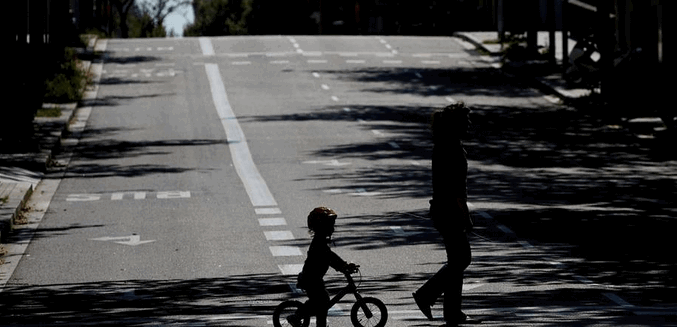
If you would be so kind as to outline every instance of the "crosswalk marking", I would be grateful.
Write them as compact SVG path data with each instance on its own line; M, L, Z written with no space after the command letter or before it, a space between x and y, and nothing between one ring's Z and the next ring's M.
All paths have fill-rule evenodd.
M281 210L278 208L257 208L256 207L255 212L257 215L270 215L281 214Z
M288 275L286 276L293 275L297 275L301 272L303 268L303 264L279 264L278 267L283 275Z
M286 220L283 218L261 218L259 219L258 219L260 227L261 226L282 226L287 225Z
M294 240L294 237L291 231L265 231L264 234L267 240L272 241Z
M301 256L303 255L300 248L293 246L270 246L269 248L273 256Z

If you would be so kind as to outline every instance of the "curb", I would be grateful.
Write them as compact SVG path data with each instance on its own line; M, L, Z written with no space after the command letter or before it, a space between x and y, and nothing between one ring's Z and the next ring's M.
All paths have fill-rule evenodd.
M74 118L79 103L71 103L67 104L43 104L43 108L52 108L58 106L61 110L61 116L56 118L48 117L35 117L33 122L43 126L50 125L55 126L52 131L48 131L39 141L40 151L35 154L24 155L23 158L31 158L35 163L23 168L14 168L22 170L26 169L38 171L40 175L51 167L54 161L53 155L63 146L63 139L68 133L69 124ZM9 172L10 178L4 180L0 178L0 223L0 243L5 240L15 227L15 221L31 196L35 188L41 182L42 176L36 179L30 177L31 181L23 181L27 178L13 178ZM97 38L92 36L85 51L93 53ZM80 61L81 67L89 74L91 66L91 61Z
M23 209L26 202L32 194L34 189L32 183L28 182L21 182L17 183L0 183L0 198L6 197L7 202L0 207L0 242L14 228L14 220L20 215L20 211Z

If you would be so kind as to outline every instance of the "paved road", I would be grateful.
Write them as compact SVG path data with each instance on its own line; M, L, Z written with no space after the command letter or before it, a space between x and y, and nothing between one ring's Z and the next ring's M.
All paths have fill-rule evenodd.
M416 309L409 294L444 262L444 253L429 222L423 218L430 195L430 145L426 123L432 110L456 101L465 101L477 107L479 124L486 124L492 109L553 112L562 109L555 101L523 85L507 83L490 61L469 51L470 46L454 38L274 36L105 41L106 60L100 67L100 84L83 132L65 174L52 181L53 191L37 192L52 197L34 237L3 291L3 323L266 326L276 304L295 295L292 286L310 240L304 228L306 214L315 206L328 205L340 213L334 247L343 258L361 264L363 293L382 298L390 310L390 326L431 326ZM582 261L568 255L566 245L541 247L521 238L492 216L492 211L520 207L520 201L500 201L471 189L473 208L477 213L478 229L473 237L474 259L465 286L467 311L486 318L485 326L549 326L565 324L612 326L646 324L644 312L615 293L614 285L595 283L575 269ZM471 179L482 180L509 168L471 157ZM348 326L349 300L332 310L333 326ZM341 277L333 273L333 286L340 287ZM433 312L441 316L440 305Z

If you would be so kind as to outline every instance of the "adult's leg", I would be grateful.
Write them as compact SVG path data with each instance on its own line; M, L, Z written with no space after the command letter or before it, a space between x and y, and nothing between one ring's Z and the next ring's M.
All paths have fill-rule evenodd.
M446 277L446 283L443 285L444 289L444 295L443 308L445 321L452 322L456 322L462 314L461 310L463 278L464 271L469 265L471 261L471 251L468 239L466 234L462 232L456 233L444 233L443 236L448 259L448 269Z

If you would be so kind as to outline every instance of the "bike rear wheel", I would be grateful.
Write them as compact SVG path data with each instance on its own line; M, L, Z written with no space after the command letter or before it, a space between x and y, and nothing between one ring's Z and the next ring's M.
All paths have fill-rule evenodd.
M297 317L300 324L299 326L308 327L310 323L310 318L308 315L302 316L296 316L297 311L304 305L300 301L289 300L282 303L275 308L273 315L273 323L274 327L290 327L294 326L289 321L290 317L295 316Z
M362 299L358 300L352 308L351 313L351 320L353 325L357 327L384 327L386 324L388 316L387 309L384 303L379 299L371 297L363 297Z

